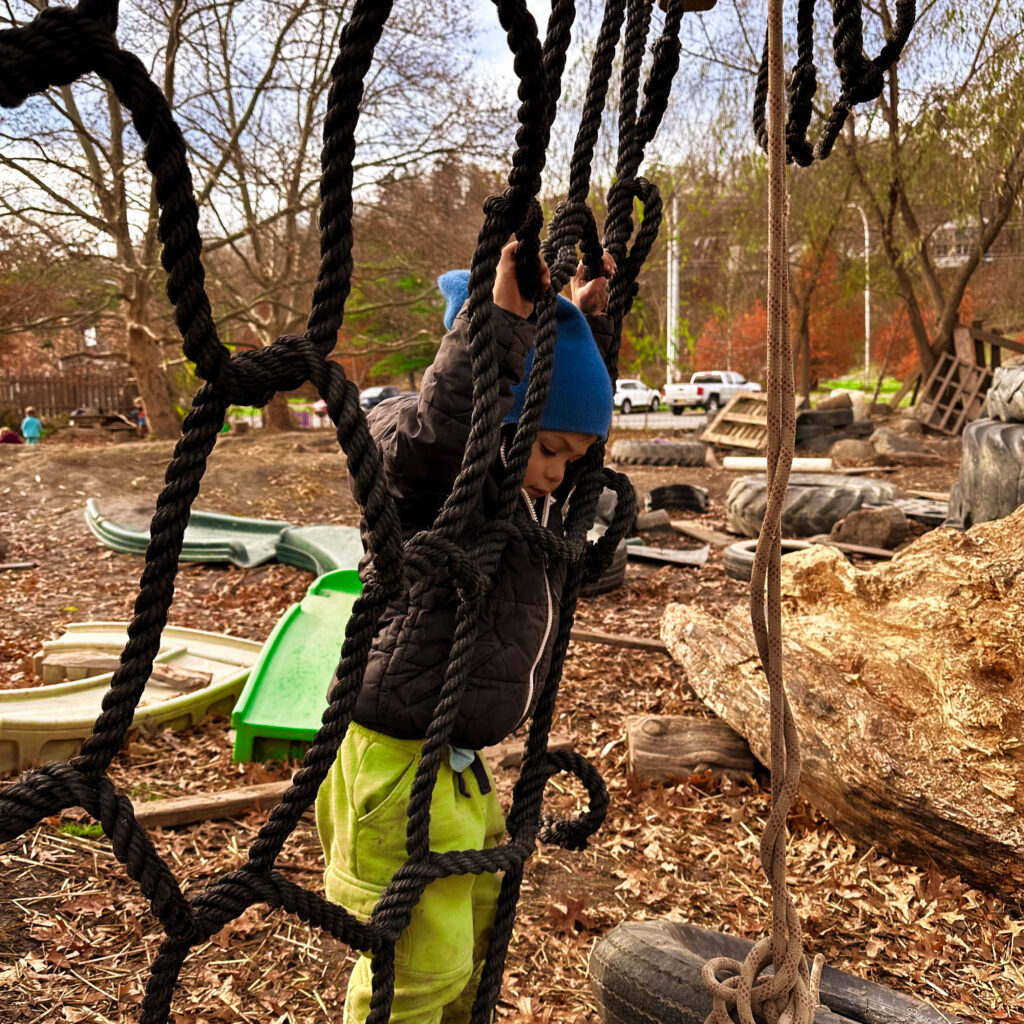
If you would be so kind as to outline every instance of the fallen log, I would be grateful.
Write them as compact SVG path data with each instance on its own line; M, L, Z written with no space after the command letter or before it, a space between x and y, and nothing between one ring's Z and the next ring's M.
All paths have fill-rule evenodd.
M881 565L860 571L827 546L816 546L783 559L782 588L785 676L804 756L801 792L840 830L863 843L875 843L914 863L931 863L1010 900L1024 895L1024 640L1018 625L1024 608L1024 554L1018 541L1024 526L1024 511L961 533L941 529L925 535ZM673 657L685 667L688 681L705 704L746 738L759 761L768 762L768 694L745 606L737 606L720 620L695 605L672 604L663 616L662 635Z
M666 781L683 778L709 770L715 778L724 775L736 777L753 773L756 763L747 741L726 723L718 718L706 719L682 716L639 715L626 718L627 756L629 770L639 778L652 781Z
M209 793L190 794L186 796L134 803L135 819L144 827L173 827L201 821L235 817L250 810L269 810L278 804L291 784L289 780Z

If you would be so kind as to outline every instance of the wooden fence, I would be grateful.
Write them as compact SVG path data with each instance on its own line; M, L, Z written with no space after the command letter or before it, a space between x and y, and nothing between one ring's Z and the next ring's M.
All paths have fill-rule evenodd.
M73 374L56 377L14 377L0 374L0 406L14 406L20 411L32 405L42 418L52 418L65 416L82 407L97 408L105 412L127 412L133 399L138 393L135 383L127 377L89 374Z

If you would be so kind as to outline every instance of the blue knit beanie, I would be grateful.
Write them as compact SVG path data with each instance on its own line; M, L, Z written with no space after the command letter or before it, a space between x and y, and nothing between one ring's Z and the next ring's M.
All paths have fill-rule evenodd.
M557 335L552 372L541 428L547 430L576 432L607 438L613 408L613 392L609 376L586 319L577 306L559 295L556 301ZM458 313L468 297L469 270L453 270L441 276L438 283L446 304L444 319L445 327L450 330ZM513 406L504 419L506 423L517 423L523 412L534 356L532 347L526 358L523 379L512 388Z

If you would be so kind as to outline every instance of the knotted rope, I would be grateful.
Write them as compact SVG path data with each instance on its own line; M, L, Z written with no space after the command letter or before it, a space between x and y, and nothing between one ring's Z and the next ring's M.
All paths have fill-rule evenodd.
M841 91L826 121L819 139L814 145L808 140L807 133L813 113L812 103L817 87L817 70L814 58L814 0L798 0L797 35L798 58L789 81L790 105L785 131L787 158L803 166L828 157L854 105L875 100L882 93L885 72L896 63L907 41L916 17L916 0L896 0L896 21L877 57L869 59L863 51L863 0L832 0L833 21L835 28L833 39L834 60L839 73ZM768 41L766 37L755 90L753 121L755 135L762 148L768 147L768 131L765 121L765 106L768 89Z
M823 957L817 954L809 967L804 956L801 922L786 881L786 819L798 791L801 765L799 737L784 684L781 615L781 560L782 516L795 446L795 394L789 312L789 272L787 159L803 164L827 156L852 103L875 98L880 92L882 73L896 60L913 22L913 0L900 2L900 25L875 64L862 59L859 0L845 0L834 5L837 57L845 89L812 156L805 139L814 89L810 26L814 0L801 0L799 11L799 64L792 81L790 118L786 122L782 16L782 0L768 0L768 21L755 110L755 133L767 143L769 180L768 223L767 383L768 387L767 504L755 554L750 590L752 627L770 695L770 744L772 807L760 844L760 859L772 892L771 934L755 943L743 963L724 956L706 962L701 976L714 1004L705 1024L731 1024L733 1008L742 1024L755 1024L755 1013L772 1024L812 1024L815 1015ZM767 100L767 127L763 119Z
M10 840L67 807L82 806L101 823L117 857L151 904L166 934L152 968L140 1017L143 1024L164 1023L188 952L257 902L284 909L372 956L375 977L369 1024L386 1022L394 992L394 949L426 884L455 873L504 872L496 920L471 1020L481 1024L493 1016L525 862L539 840L581 849L602 821L609 798L598 772L580 755L547 752L547 738L580 588L586 577L604 572L636 509L629 479L603 468L603 445L594 445L584 461L561 539L513 514L546 398L556 335L554 295L575 271L577 244L594 274L601 265L601 246L592 213L585 207L591 163L625 0L611 0L603 25L573 164L571 194L550 225L553 288L537 298L536 352L524 412L515 433L496 513L482 529L470 528L497 451L500 423L497 367L491 322L491 294L501 247L512 232L521 238L520 286L536 284L542 224L537 199L574 13L572 0L555 0L544 45L523 0L494 0L520 82L516 146L505 192L487 201L469 280L470 351L474 383L469 436L461 468L432 527L402 543L400 521L352 382L329 356L341 325L353 271L353 157L363 82L391 9L390 0L358 0L340 38L327 105L321 161L321 260L306 330L256 352L232 356L218 339L205 289L196 204L183 139L164 97L135 56L118 46L116 0L82 0L76 8L47 8L25 27L0 32L0 106L17 106L30 95L93 73L109 81L140 135L160 206L161 257L184 351L205 383L197 390L159 496L128 639L92 734L77 757L27 772L0 793L0 841ZM129 798L117 792L105 771L126 737L159 648L191 506L229 404L265 405L278 390L292 390L309 379L328 406L363 511L373 567L353 607L322 723L290 787L254 840L245 864L187 897L136 819ZM337 754L352 714L379 619L387 606L442 565L458 595L455 635L440 695L413 785L407 831L407 855L367 922L286 879L274 868L284 843L313 801ZM429 802L464 689L482 603L510 539L525 541L567 566L558 633L529 734L527 754L507 822L508 842L491 849L437 853L429 849ZM639 111L639 73L650 3L632 0L628 89L625 76L622 153L605 242L620 258L609 301L617 338L636 291L636 276L661 223L657 188L635 174L663 113L676 64L683 0L672 0ZM560 771L577 775L588 792L589 808L576 818L542 819L546 782ZM585 540L603 486L619 494L616 520L596 546ZM644 204L644 221L630 250L633 199Z

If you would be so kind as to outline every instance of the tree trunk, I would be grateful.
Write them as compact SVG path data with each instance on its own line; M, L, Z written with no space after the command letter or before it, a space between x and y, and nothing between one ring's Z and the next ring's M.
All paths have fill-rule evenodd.
M176 402L167 373L164 368L160 348L145 328L150 314L149 285L137 281L133 296L127 305L127 357L135 376L140 395L143 399L152 436L175 439L180 433L181 425L176 409Z
M785 681L804 754L801 793L845 834L864 844L875 843L914 863L933 863L1007 899L1024 896L1024 764L1017 750L1024 721L1024 645L1016 619L1024 570L1019 538L1024 522L1024 511L973 528L966 534L933 530L885 564L865 571L855 569L838 553L820 545L784 559L782 583ZM662 637L700 699L748 740L756 757L769 762L768 692L745 605L732 608L723 621L694 605L671 604L662 622Z
M280 392L275 395L264 409L263 414L263 428L277 431L290 431L295 429L295 424L288 405L286 394Z

